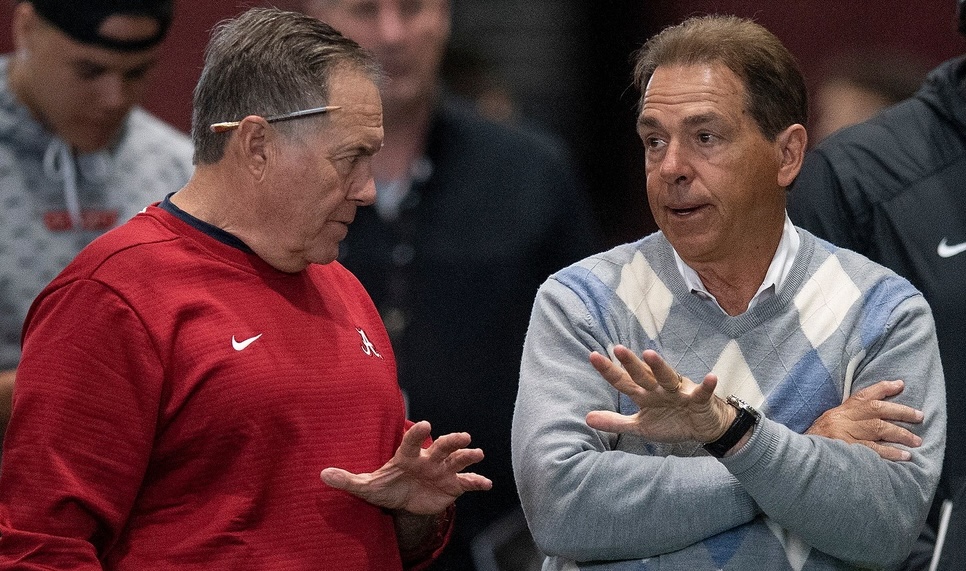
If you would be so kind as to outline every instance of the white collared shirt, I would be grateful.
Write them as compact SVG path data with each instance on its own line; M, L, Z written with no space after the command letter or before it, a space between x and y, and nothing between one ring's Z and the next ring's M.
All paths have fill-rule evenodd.
M786 211L782 236L775 254L770 264L762 283L751 300L746 311L751 309L761 302L777 294L789 273L799 250L801 241L797 231L790 220ZM704 286L697 272L685 263L674 249L674 256L678 270L692 293L726 313L714 297Z

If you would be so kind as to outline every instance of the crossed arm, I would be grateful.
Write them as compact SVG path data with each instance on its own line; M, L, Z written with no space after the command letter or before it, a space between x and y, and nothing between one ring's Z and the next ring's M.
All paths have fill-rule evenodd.
M641 410L634 415L627 416L611 411L594 411L587 414L587 424L594 428L613 433L632 432L658 442L694 441L709 442L717 439L726 431L736 416L735 410L713 394L718 378L710 372L700 384L680 375L653 350L644 351L640 359L624 346L618 346L613 350L622 368L598 352L592 352L590 360L595 369L614 387L634 400ZM897 423L919 424L923 419L923 412L906 405L887 400L901 393L904 387L903 380L883 380L857 391L841 405L823 413L805 433L867 446L885 459L895 461L909 461L912 453L894 444L913 448L922 445L922 438ZM747 433L729 453L739 450L749 439Z
M552 284L546 296L538 298L526 345L513 429L514 469L520 494L537 542L545 552L577 561L640 559L680 550L765 515L816 548L838 558L872 566L902 558L905 542L925 516L941 458L944 424L941 371L926 307L919 301L905 313L904 321L893 329L882 356L866 359L855 380L851 399L817 418L807 434L799 434L766 417L748 438L749 446L731 457L718 460L698 453L700 443L716 439L731 423L734 412L712 395L717 378L707 376L698 384L678 377L655 353L633 363L629 350L614 370L657 369L651 380L607 379L627 390L616 391L588 365L611 365L603 339L621 338L620 323L601 325L581 311L582 301ZM634 400L652 426L634 428L638 418L617 414ZM878 381L900 375L913 382ZM911 407L882 400L894 395ZM913 446L919 446L908 461L901 461ZM924 415L914 409L925 402ZM890 420L910 424L886 426ZM601 353L587 362L590 351Z

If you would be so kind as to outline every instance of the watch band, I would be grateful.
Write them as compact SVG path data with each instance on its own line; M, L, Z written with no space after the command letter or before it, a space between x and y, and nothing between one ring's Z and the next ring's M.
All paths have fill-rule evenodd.
M761 415L757 410L734 395L730 395L725 401L737 410L737 416L731 425L721 437L714 441L704 444L703 448L716 458L721 458L746 434L748 430L759 422Z

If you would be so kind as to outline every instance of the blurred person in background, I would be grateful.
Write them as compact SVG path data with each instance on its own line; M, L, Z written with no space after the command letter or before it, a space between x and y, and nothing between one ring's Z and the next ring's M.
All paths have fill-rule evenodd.
M11 395L20 354L21 327L33 298L83 247L105 231L124 222L148 204L181 187L191 175L191 145L188 137L139 108L173 16L174 0L21 0L15 5L11 22L15 52L0 57L0 436L9 420Z
M473 570L471 540L495 521L519 514L510 458L510 428L521 354L533 296L548 274L598 249L598 239L591 208L562 146L544 135L487 120L470 103L455 98L441 87L440 66L450 37L451 11L449 0L303 0L302 10L328 23L372 52L388 75L383 90L385 145L372 162L378 193L374 207L360 210L339 258L366 286L387 326L399 364L399 376L412 417L429 419L438 431L467 430L488 453L477 469L493 480L492 492L460 498L454 540L435 569Z
M482 115L497 122L512 123L519 119L517 107L512 90L505 79L501 77L494 63L482 53L470 48L450 48L444 57L440 72L443 83L448 91L473 103Z
M839 54L829 59L824 66L813 100L814 118L809 132L811 146L815 145L832 133L844 127L867 120L881 110L914 95L929 70L914 54L894 51L855 50Z
M789 214L794 222L839 246L857 251L908 278L922 293L933 309L946 383L949 414L948 439L942 475L928 524L904 569L925 570L930 563L945 571L966 569L966 448L960 439L966 428L966 299L962 294L966 276L966 201L963 194L966 177L966 56L957 56L933 69L915 95L865 122L836 133L809 152L789 195ZM966 0L956 2L960 32L966 35Z

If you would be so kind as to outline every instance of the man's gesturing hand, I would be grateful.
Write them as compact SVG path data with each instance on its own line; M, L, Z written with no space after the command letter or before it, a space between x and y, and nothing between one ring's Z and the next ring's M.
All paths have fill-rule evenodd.
M586 423L593 428L609 432L628 432L638 434L656 442L679 442L691 440L709 442L717 439L726 431L736 416L734 408L713 395L718 377L709 373L699 385L680 375L653 350L645 350L640 358L624 346L616 345L613 352L623 367L619 366L602 354L593 351L590 356L591 364L612 386L632 399L641 410L635 414L626 416L612 411L593 411L586 416Z
M328 485L351 493L374 505L392 510L403 510L415 514L436 514L444 510L465 492L488 490L492 487L492 481L478 474L460 472L465 468L483 459L483 450L466 448L470 442L470 435L466 433L452 433L439 437L427 448L422 448L423 442L430 436L431 426L426 420L413 425L404 435L401 443L392 459L372 473L354 474L338 468L330 467L321 471L321 479Z

